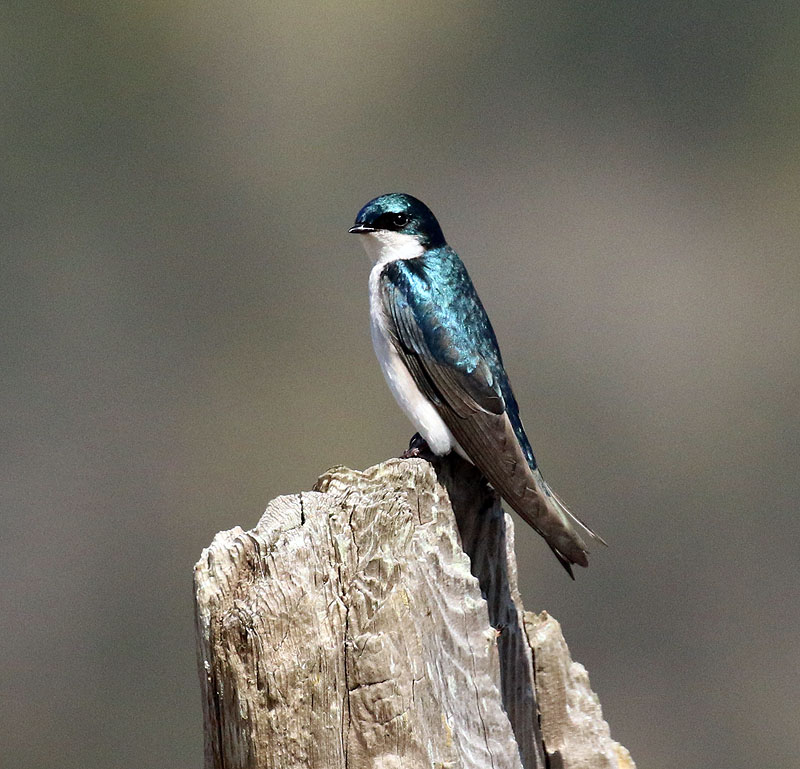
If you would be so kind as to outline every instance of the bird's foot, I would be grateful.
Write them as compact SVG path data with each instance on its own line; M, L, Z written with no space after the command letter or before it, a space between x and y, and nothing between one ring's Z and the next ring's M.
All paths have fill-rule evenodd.
M430 461L435 457L431 451L427 443L419 433L415 433L410 441L408 449L403 452L399 458L403 459L420 458Z

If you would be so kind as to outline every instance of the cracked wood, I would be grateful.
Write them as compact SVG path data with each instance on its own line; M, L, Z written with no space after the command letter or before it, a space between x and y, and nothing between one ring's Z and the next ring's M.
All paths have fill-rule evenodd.
M195 568L198 657L203 692L206 769L436 767L539 769L545 767L545 753L566 767L633 766L604 760L621 756L605 730L603 744L563 739L558 724L563 700L554 699L553 719L542 721L558 747L557 756L550 752L539 728L535 677L541 673L533 658L529 641L531 617L524 619L517 589L512 529L495 496L471 466L454 456L430 464L422 460L391 460L361 473L338 467L321 476L314 491L274 499L253 531L234 529L218 534ZM570 763L570 749L579 744L582 762Z

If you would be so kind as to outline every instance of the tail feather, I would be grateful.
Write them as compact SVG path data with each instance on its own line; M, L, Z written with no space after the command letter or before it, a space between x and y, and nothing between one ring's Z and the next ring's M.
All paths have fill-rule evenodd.
M545 487L554 501L559 511L565 515L576 528L592 541L596 542L608 548L608 543L599 535L592 530L589 526L571 512L569 510L557 494L545 484Z
M563 502L541 478L542 485L548 499L566 525L566 528L570 528L583 557L572 560L567 556L561 553L556 546L547 540L551 550L573 580L575 579L572 568L572 563L577 563L584 567L588 565L588 561L586 557L590 552L585 544L584 539L597 542L603 545L608 546L604 539L597 534L587 525L573 514L569 510Z
M538 469L525 455L507 414L499 415L477 412L468 418L463 418L450 411L445 411L446 422L456 438L465 455L469 457L509 505L533 528L543 537L565 569L572 576L572 564L588 567L587 548L583 540L605 542L572 514L547 486ZM487 447L487 439L491 439L491 444Z
M543 537L554 554L570 576L574 579L572 564L587 567L589 550L587 542L607 543L584 523L569 511L561 499L549 488L538 469L532 471L527 467L529 481L524 494L514 499L507 499L513 508Z
M565 556L558 551L557 548L548 542L549 547L555 556L567 572L570 578L574 581L575 577L572 568L572 562Z

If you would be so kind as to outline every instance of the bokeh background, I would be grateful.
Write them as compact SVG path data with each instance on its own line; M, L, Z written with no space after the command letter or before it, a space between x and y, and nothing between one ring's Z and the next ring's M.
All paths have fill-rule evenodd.
M363 468L402 451L412 431L383 383L367 333L367 258L347 230L361 204L384 191L408 191L428 202L467 264L495 325L535 451L550 484L611 543L572 584L537 536L518 525L517 548L526 605L559 617L575 658L586 664L612 730L641 767L790 767L800 754L800 593L798 589L800 382L800 4L775 2L368 2L26 2L0 8L2 172L2 535L0 542L1 763L16 769L198 767L202 760L201 712L194 653L191 566L217 530L254 524L272 496L310 488L318 474L337 463Z

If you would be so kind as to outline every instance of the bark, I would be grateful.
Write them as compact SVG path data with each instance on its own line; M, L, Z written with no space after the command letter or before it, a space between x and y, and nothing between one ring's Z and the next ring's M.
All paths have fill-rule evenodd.
M204 713L206 769L376 768L449 767L513 769L634 767L626 750L612 741L584 669L571 659L557 623L545 614L524 613L518 591L511 518L504 514L495 495L471 465L452 455L431 464L421 459L388 461L362 472L336 467L320 477L313 491L274 499L255 528L247 532L238 527L218 534L195 567L197 640Z

